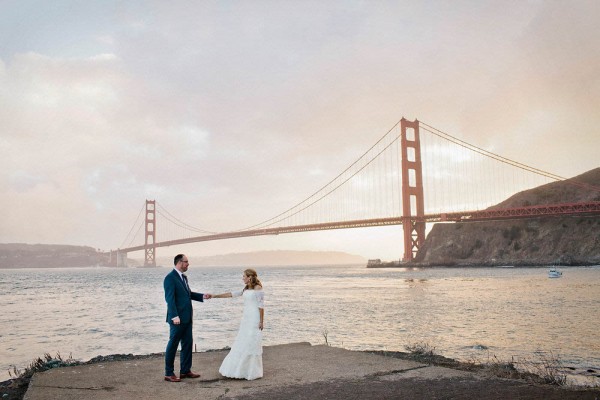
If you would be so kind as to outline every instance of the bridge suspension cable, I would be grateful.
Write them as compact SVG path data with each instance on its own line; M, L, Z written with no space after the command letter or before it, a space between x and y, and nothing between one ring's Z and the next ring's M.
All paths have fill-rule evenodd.
M439 137L459 145L460 146L469 149L478 153L502 162L522 169L531 172L556 180L564 180L566 178L526 165L514 160L509 159L466 142L442 131L427 124L419 120L421 128Z
M376 159L382 155L388 148L398 141L400 134L394 135L390 138L390 134L399 126L400 121L398 121L373 145L345 169L335 177L309 196L295 205L271 218L239 230L240 231L255 229L259 227L269 227L282 221L298 214L314 205L338 189L360 173ZM367 156L378 146L383 142L383 148L377 149L376 154L369 158ZM363 164L359 165L355 171L351 172L345 177L343 176L354 167L358 165L363 160ZM388 140L387 144L383 140L387 138Z
M137 228L127 249L133 251L148 248L148 243L141 246L131 246L146 222L146 241L150 231L153 240L152 246L163 246L229 238L369 226L379 226L405 224L404 191L407 187L417 187L416 182L423 171L422 190L426 202L423 215L429 216L426 222L436 222L451 215L472 217L484 207L498 204L517 192L539 186L539 180L566 181L563 177L523 164L466 142L425 123L416 121L407 127L402 120L393 125L379 140L340 173L303 200L273 217L243 229L223 232L215 232L193 226L176 217L155 200L145 202L157 207L147 211L146 219L142 218L143 206L123 243L122 248ZM154 211L162 217L158 223L162 236L160 241L155 239L156 223L154 219ZM568 183L599 191L600 187L568 179ZM416 168L407 170L404 166L407 162L419 165L420 172ZM407 146L405 141L414 141L414 146ZM484 212L497 211L489 207Z
M501 162L551 179L557 181L567 180L567 178L533 167L511 159L507 158L464 141L438 129L424 122L419 121L422 130L428 131L434 135L485 156ZM581 182L574 181L570 181L571 184L600 192L600 187Z
M141 208L136 219L131 228L129 232L126 236L121 245L120 248L124 248L132 245L134 240L135 240L143 225L143 218L140 222L140 218L145 208L145 203ZM128 244L127 243L130 236L137 225L138 228L136 232L131 238Z
M170 223L172 227L176 227L182 229L186 232L188 232L188 236L194 236L191 234L216 234L217 232L207 230L195 227L182 221L171 213L161 204L156 201L156 213L162 217L161 225L163 225L162 232L170 230L164 226L164 223ZM141 208L130 230L119 248L123 248L132 247L136 241L143 240L143 236L141 234L143 231L145 220L142 215L145 209L145 203ZM168 237L168 235L164 235L163 237ZM181 234L181 230L177 233Z
M163 216L166 220L179 227L184 229L198 233L215 234L219 232L210 231L195 227L182 221L169 212L164 206L156 201L156 203L159 208L157 208L157 213Z
M345 169L302 201L270 218L236 231L269 228L279 225L299 225L337 220L325 214L337 213L338 220L380 217L399 217L402 211L400 164L401 160L399 149L392 146L400 141L399 120L373 145ZM424 169L431 168L432 176L426 176L424 180L428 186L427 197L427 212L469 210L490 206L506 199L510 194L548 182L534 181L534 175L552 181L564 181L564 177L513 160L464 141L423 122L419 122L421 131L426 131L432 136L456 147L437 148L443 144L432 142L433 149L426 149L431 155ZM515 169L511 171L499 168L483 160L494 160ZM470 154L479 154L481 161L474 159ZM366 214L369 209L370 214L357 216L360 210ZM591 187L584 183L573 183L580 186ZM517 174L519 170L530 174ZM470 164L463 163L468 159L472 160ZM464 149L464 154L456 149ZM372 167L378 159L377 166ZM424 139L421 133L422 144Z

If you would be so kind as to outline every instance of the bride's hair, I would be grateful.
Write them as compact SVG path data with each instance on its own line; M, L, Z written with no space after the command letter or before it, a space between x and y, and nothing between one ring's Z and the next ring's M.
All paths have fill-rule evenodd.
M257 272L253 269L248 268L244 272L245 275L250 278L250 280L244 289L254 289L255 286L260 285L262 288L262 284L257 275Z

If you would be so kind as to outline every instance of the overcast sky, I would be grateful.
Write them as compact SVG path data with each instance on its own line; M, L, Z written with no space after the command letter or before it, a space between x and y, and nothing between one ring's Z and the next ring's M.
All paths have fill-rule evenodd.
M155 199L179 219L213 232L241 228L274 216L314 192L357 158L403 116L411 120L417 118L482 148L568 178L600 166L598 151L600 147L600 1L220 1L0 0L0 242L45 243L87 245L107 250L121 245L146 199ZM272 249L344 251L370 258L394 259L402 256L400 226L232 240L157 250L160 257L180 251L200 255Z

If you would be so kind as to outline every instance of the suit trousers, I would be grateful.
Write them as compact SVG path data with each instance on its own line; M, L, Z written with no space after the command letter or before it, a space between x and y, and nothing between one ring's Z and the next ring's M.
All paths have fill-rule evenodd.
M174 363L177 349L181 341L180 364L180 374L190 373L192 362L193 339L192 328L192 323L182 323L178 325L169 322L170 330L170 334L169 341L166 348L165 359L165 376L170 376L174 375Z

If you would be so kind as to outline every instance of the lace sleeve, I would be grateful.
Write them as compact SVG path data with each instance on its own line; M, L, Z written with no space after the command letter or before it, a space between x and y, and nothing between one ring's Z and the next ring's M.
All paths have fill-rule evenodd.
M256 290L255 292L256 298L258 302L258 307L260 308L264 308L264 294L263 290Z
M243 292L244 291L240 290L235 291L233 290L229 293L231 293L232 297L237 297L241 296Z

